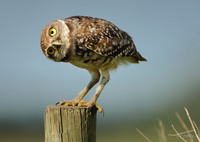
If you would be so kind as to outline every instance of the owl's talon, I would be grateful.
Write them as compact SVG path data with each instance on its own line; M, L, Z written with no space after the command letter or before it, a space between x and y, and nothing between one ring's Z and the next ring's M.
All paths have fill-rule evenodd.
M79 103L77 103L73 106L78 106Z
M64 105L66 103L64 102L59 105Z

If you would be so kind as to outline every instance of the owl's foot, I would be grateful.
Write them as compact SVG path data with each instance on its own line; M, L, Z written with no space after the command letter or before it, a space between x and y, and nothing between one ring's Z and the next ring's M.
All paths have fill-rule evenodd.
M96 107L99 111L101 114L103 112L104 114L104 112L101 106L100 106L94 101L85 102L87 101L83 102L81 102L77 105L81 107L82 106L83 107L87 107L89 111L92 107Z
M84 100L79 100L81 101L74 99L76 100L68 101L61 101L56 103L56 105L70 106L78 106L79 103L88 103Z
M93 107L96 107L99 111L100 113L104 111L103 110L102 107L97 104L97 103L92 101L88 102L84 100L79 101L77 100L73 100L71 101L61 101L57 103L56 104L56 105L71 106L86 107L88 108L88 110Z

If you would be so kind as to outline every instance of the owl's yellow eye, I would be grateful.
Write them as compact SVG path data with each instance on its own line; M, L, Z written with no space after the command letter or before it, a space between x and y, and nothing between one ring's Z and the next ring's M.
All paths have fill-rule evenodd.
M55 51L51 46L50 49L49 47L47 51L49 55L54 55Z
M56 29L54 28L50 28L49 31L49 35L52 37L56 35Z

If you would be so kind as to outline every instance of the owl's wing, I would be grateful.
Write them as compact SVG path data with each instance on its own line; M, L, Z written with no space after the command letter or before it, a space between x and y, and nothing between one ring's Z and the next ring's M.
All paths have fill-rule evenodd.
M87 48L91 50L92 50L98 54L105 56L111 56L115 57L126 56L130 57L130 56L134 57L138 56L142 56L137 51L132 39L127 33L121 30L113 24L107 21L105 22L104 20L104 23L91 23L83 28L83 26L79 31L77 35L77 39L79 47L82 48L86 47Z

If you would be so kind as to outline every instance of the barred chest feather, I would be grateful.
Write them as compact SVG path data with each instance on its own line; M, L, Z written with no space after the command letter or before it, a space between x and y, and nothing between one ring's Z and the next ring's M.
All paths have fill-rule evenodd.
M93 51L86 48L87 47L79 48L77 45L75 50L75 52L73 56L71 61L68 61L72 64L78 67L90 70L102 69L106 69L111 70L116 69L119 64L119 59L115 58L111 56L105 56L98 54Z

